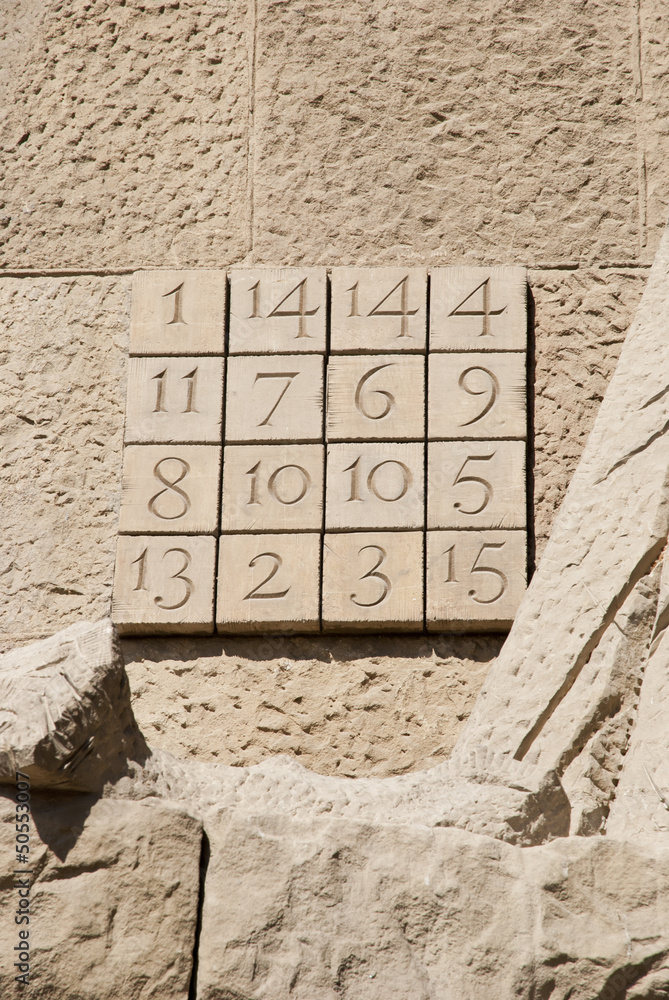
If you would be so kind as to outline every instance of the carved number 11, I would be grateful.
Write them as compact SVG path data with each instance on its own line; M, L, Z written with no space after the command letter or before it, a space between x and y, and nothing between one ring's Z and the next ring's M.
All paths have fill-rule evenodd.
M197 375L197 367L181 378L188 383L186 406L182 413L197 412L195 405L195 395ZM165 384L167 369L165 369L151 378L157 382L156 389L156 402L153 412L167 412L164 405L165 389Z

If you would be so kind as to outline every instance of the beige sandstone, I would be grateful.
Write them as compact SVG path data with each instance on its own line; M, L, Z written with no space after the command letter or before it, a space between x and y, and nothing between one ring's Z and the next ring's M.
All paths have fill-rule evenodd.
M226 273L222 270L193 269L186 271L138 271L134 273L131 314L129 350L131 355L180 355L219 354L223 352L225 330L224 326L227 294Z
M129 359L124 443L176 443L215 444L221 441L224 382L224 360L219 358L197 358L144 357Z
M354 443L329 444L326 453L326 504L325 529L418 528L424 527L424 447L422 443L408 443L364 442Z
M324 352L326 344L326 274L324 268L276 268L232 269L230 274L231 292L229 347L231 354L282 354Z
M523 528L526 524L526 449L523 441L431 441L428 445L427 473L428 487L427 528Z
M282 355L275 356L229 357L227 364L227 378L225 420L225 436L227 442L319 442L323 439L324 360L319 356Z
M527 318L526 307L527 273L522 267L500 267L490 270L486 268L456 267L431 269L430 320L429 342L431 351L524 351L527 344Z
M425 351L427 337L427 273L425 268L368 268L334 267L331 278L331 333L330 346L333 353Z
M382 354L371 357L330 356L327 368L327 391L326 434L329 441L384 439L389 440L423 440L425 432L425 359L421 357Z
M495 438L525 438L527 434L527 384L526 371L527 361L525 353L490 353L431 353L428 365L428 399L427 426L429 439Z

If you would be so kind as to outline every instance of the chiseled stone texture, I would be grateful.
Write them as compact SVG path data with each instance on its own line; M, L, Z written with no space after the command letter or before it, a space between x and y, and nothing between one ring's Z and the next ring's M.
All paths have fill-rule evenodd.
M236 638L154 640L129 638L122 641L137 722L151 744L181 757L246 767L278 753L289 754L317 773L346 777L398 775L446 760L489 667L501 645L502 637L344 637L312 638L264 636L260 640Z
M12 968L20 928L13 921L19 894L4 862L0 875L0 994L4 1000L18 1000L27 996L68 1000L187 1000L192 972L197 914L202 832L200 821L163 803L144 804L40 792L32 797L31 849L32 869L30 941L31 949L30 985L26 987L13 981L19 970ZM15 838L13 792L7 786L0 794L0 847L3 859L11 859Z
M3 2L0 9L2 51L9 55L0 79L0 95L6 111L0 133L3 150L3 194L0 198L0 249L4 267L83 267L220 266L221 259L232 260L245 252L247 236L248 63L246 30L247 4L241 0L176 0L133 3L46 0L15 5Z

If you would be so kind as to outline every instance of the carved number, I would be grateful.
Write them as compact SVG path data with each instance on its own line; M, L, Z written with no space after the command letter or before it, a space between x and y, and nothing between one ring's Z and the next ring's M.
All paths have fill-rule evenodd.
M195 394L197 374L198 368L197 367L181 378L188 382L186 408L181 412L185 413L194 412L198 412L195 406ZM165 369L151 378L156 381L156 402L153 412L166 412L164 404L165 386L165 378L167 373L167 369Z
M481 565L478 562L486 549L497 550L503 548L505 542L498 543L483 543L472 567L470 573L486 573L492 575L499 581L500 587L499 591L493 597L486 599L481 598L477 596L477 592L473 589L468 592L468 596L473 599L476 603L483 604L490 604L495 602L500 599L505 592L508 586L508 580L505 574L500 570L494 567Z
M305 468L290 464L278 468L270 475L267 484L268 494L276 501L284 505L293 505L301 501L310 491L312 483L311 478ZM282 481L287 470L293 470L297 472L300 484L295 496L291 497L284 492L280 492ZM251 476L250 495L247 505L261 504L258 498L258 484L260 467L262 463L258 462L252 468L248 470L246 474Z
M357 554L360 555L367 550L375 550L378 556L377 560L373 567L359 578L361 582L366 579L374 579L379 580L382 586L382 593L378 598L367 602L361 601L357 599L357 594L351 594L350 598L353 603L361 607L373 607L378 605L388 596L391 591L392 587L390 579L383 573L378 572L387 557L386 551L379 545L371 544L362 547Z
M408 327L409 317L418 313L419 309L408 310L408 286L409 276L405 275L370 311L367 316L391 316L400 318L400 332L397 339L412 337ZM359 303L358 292L358 281L350 288L346 290L351 293L351 306L349 317L360 317L358 310ZM400 299L399 308L381 308L398 289Z
M271 599L282 598L286 596L290 590L290 586L283 591L267 592L259 592L261 588L271 581L283 564L281 557L277 554L272 552L267 552L256 555L249 563L249 568L253 568L260 559L269 558L273 560L274 564L266 578L260 584L254 588L243 598L244 600L257 599Z
M155 464L153 471L154 477L164 484L165 488L154 495L148 502L148 511L161 519L172 520L181 518L189 511L191 504L188 494L177 485L190 473L190 466L185 460L175 457L165 457ZM173 493L180 498L183 508L180 512L173 514L161 513L157 508L157 502L159 498L169 492ZM181 473L169 481L162 473L161 466L168 462L177 462L181 467Z
M465 476L462 475L466 465L470 462L485 462L490 460L494 457L495 451L489 455L477 456L468 456L459 471L454 481L453 485L472 483L478 483L483 489L483 496L480 505L473 509L465 509L459 501L455 502L453 506L463 514L474 515L481 513L492 499L493 493L493 489L491 483L481 477L469 475Z
M451 312L449 316L460 316L464 317L477 316L482 317L482 330L479 336L492 336L490 328L490 318L500 315L507 309L506 305L500 309L494 310L490 309L490 301L489 278L487 278L462 300ZM473 308L463 309L480 290L482 293L482 309Z
M276 401L266 416L257 426L266 426L270 425L270 420L290 386L293 380L300 372L264 372L256 374L255 382L265 379L271 379L278 378L287 380Z
M367 372L359 381L355 393L355 405L358 411L365 417L372 420L379 420L384 418L389 415L394 408L396 403L394 395L388 391L377 389L375 390L369 389L366 396L364 394L367 381L378 372L385 368L389 367L394 363L387 363L376 367ZM381 411L377 413L373 413L368 409L369 397L377 395L384 398Z
M305 277L281 299L273 309L268 313L266 318L275 317L298 317L298 332L295 339L310 337L306 328L306 318L313 315L319 310L320 306L316 306L312 309L306 309L306 286L307 278ZM252 307L249 319L263 318L260 312L260 301L259 288L260 282L259 280L248 290L252 292ZM297 292L297 308L282 308L288 301Z
M367 478L367 486L369 491L380 500L387 502L394 502L403 498L412 484L412 475L410 469L403 463L397 460L385 460L372 468ZM384 466L397 466L400 471L401 481L396 495L383 495L375 482L378 471ZM351 494L346 502L364 500L360 495L359 471L360 455L351 465L342 471L351 471Z
M154 597L154 604L164 610L176 610L184 606L192 595L194 588L193 580L183 575L191 563L191 555L184 549L175 547L167 550L163 553L163 561L168 554L175 553L181 554L184 558L183 566L168 578L181 580L185 585L185 596L178 602L171 605L164 603L164 599L161 595ZM138 577L134 591L146 590L145 579L147 548L145 548L137 559L133 561L131 565L138 564Z
M464 427L472 425L485 417L490 411L495 404L500 390L500 385L496 376L488 370L479 366L473 366L464 370L461 374L458 381L458 386L472 396L482 396L487 394L488 398L482 410L474 417L468 421L460 425ZM476 381L473 388L468 378L471 374L477 372L482 373L489 384L485 387L481 389L475 388Z
M182 305L182 298L183 282L161 297L168 298L174 294L174 309L173 318L165 325L170 325L179 324L188 325L183 318Z

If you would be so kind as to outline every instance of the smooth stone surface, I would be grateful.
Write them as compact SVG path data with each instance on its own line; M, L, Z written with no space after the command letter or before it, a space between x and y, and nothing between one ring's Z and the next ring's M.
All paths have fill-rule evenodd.
M220 358L131 357L128 363L128 379L124 443L217 443L221 440L224 381L224 360Z
M129 445L124 448L122 492L119 526L120 533L193 534L213 534L218 528L221 447L212 445Z
M261 354L309 352L324 352L326 345L326 272L324 267L296 268L272 267L254 269L232 268L230 272L231 292L229 350L231 354Z
M334 267L331 272L331 321L330 348L332 353L425 351L426 343L427 269L423 268L386 267L382 268Z
M424 526L424 445L420 443L378 443L328 444L326 455L326 529L417 528Z
M375 439L396 440L423 440L425 432L425 359L421 357L386 354L372 357L330 356L327 369L326 437L330 441L371 440Z
M191 269L193 270L139 271L133 275L132 303L129 350L131 355L221 355L224 349L225 319L227 292L226 272L222 270Z
M528 406L526 368L527 362L525 353L454 353L430 353L428 368L428 399L427 426L429 439L496 438L527 438Z
M317 442L323 440L324 374L324 362L322 357L293 355L269 356L229 357L227 364L227 380L225 422L226 442Z
M427 450L428 503L427 508L427 528L461 528L468 529L497 528L524 528L527 520L526 501L526 447L524 441L472 441L429 442Z
M503 266L494 268L470 267L432 268L430 272L430 321L429 344L431 351L524 351L527 344L527 273L524 267Z

